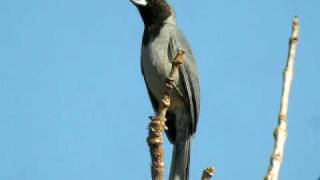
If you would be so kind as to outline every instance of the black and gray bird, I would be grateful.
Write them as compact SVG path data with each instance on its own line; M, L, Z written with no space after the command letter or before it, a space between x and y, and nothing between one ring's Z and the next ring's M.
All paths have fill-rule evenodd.
M173 61L178 49L185 49L184 61L179 71L179 75L175 82L176 87L174 89L171 96L171 104L166 115L167 120L166 123L168 129L166 133L169 140L174 146L169 180L188 180L190 161L190 152L191 140L196 130L199 113L200 103L200 99L199 80L193 55L190 47L185 37L176 24L175 14L173 10L165 0L131 0L133 4L137 7L141 16L145 26L142 43L141 58L141 67L144 78L152 105L156 112L158 108L158 103L164 92L165 86L165 78L169 75Z

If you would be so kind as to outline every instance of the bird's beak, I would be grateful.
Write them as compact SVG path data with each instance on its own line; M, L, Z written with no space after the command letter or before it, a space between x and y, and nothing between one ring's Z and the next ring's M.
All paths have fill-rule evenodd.
M134 5L139 6L146 6L147 4L147 0L130 0Z

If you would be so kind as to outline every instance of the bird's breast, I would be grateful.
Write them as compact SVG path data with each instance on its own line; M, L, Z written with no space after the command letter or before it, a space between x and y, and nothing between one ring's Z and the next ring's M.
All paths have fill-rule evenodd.
M169 43L169 40L167 43L164 39L158 38L151 42L147 45L142 47L141 58L142 56L141 61L143 69L146 82L149 88L153 94L159 100L161 96L165 87L165 78L169 75L171 68L171 63L169 59L168 58L167 51L168 45L164 45Z

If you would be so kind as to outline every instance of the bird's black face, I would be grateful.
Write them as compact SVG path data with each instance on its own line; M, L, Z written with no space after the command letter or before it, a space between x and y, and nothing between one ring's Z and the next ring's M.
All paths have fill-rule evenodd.
M149 26L158 25L162 24L171 14L170 6L168 4L165 0L131 0L131 1L138 9L145 25L145 26Z

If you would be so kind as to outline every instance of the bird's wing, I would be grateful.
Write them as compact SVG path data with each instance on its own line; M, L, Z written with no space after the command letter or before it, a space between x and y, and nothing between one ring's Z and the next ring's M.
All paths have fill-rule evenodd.
M179 70L180 76L182 80L184 89L185 91L186 97L184 97L186 101L189 105L190 113L192 120L191 131L192 135L196 130L199 113L200 107L200 96L199 79L194 59L191 49L186 39L183 34L179 29L175 28L175 29L172 33L169 45L168 52L169 58L173 59L176 54L178 49L183 49L185 52L184 57L184 61L182 65Z

